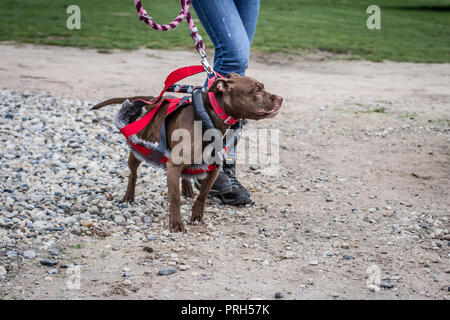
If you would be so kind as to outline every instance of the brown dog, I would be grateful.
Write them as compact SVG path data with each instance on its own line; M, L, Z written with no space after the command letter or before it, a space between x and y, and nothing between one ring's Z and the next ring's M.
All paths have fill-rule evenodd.
M266 92L263 84L249 77L244 77L233 73L224 78L216 79L207 91L214 93L219 104L227 114L234 118L259 120L276 116L283 101L282 97ZM166 163L168 192L170 199L170 231L175 232L185 231L184 225L181 219L180 210L181 203L179 183L182 171L191 164L177 164L170 160ZM171 151L178 142L171 139L174 130L182 128L188 130L194 137L194 108L192 104L182 108L166 120L166 135L169 148ZM190 224L197 224L202 222L204 213L204 205L208 194L218 174L218 169L207 173L206 177L202 182L199 195L193 204L193 210L190 220ZM152 120L138 135L142 139L152 142L159 142L160 129L167 110L167 104L163 104ZM130 173L128 185L123 201L134 202L137 171L141 161L130 151L128 162ZM216 113L211 105L207 92L203 92L203 100L205 107L215 126L223 135L229 127ZM155 98L149 97L134 97L130 98L112 98L96 105L91 109L97 109L110 104L121 103L127 99L144 99L154 103ZM189 196L193 195L192 187L188 181L183 180L183 194ZM206 142L197 146L193 141L191 147L191 155L196 154L194 148L201 148L202 152L209 142ZM150 104L144 107L149 113L157 104ZM190 163L194 163L193 155Z

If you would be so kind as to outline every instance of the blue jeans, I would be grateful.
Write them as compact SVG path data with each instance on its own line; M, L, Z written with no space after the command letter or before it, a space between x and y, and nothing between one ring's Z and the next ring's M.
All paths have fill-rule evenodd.
M214 63L213 69L224 76L233 72L243 76L248 66L250 55L250 49L256 27L259 10L260 0L193 0L192 4L201 22L213 43L215 48ZM229 157L235 159L235 150L233 149L230 153Z

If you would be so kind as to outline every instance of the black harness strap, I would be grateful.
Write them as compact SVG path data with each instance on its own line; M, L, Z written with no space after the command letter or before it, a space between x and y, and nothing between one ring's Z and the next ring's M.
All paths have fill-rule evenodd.
M201 121L202 121L202 133L204 134L206 130L212 129L216 129L206 109L205 108L203 100L202 91L201 89L196 89L192 94L192 101L194 106L195 114L195 119Z
M202 121L202 135L206 131L210 129L216 129L212 120L204 105L202 93L202 89L195 89L192 95L192 100L194 108L195 114L195 120ZM242 120L241 120L232 125L230 130L227 131L223 138L223 145L227 151L235 148L239 140L242 129Z

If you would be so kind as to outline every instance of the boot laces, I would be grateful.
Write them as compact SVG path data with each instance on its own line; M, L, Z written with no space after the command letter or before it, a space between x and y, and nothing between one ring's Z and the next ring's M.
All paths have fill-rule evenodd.
M235 172L235 165L233 164L228 164L224 163L223 166L223 170L226 175L230 178L232 185L233 188L244 188L241 184L236 177Z

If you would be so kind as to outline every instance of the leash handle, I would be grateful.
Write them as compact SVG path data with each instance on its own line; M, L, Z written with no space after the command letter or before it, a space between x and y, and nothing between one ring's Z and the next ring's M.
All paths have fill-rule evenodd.
M189 10L189 6L192 0L187 0L181 1L182 9L178 15L171 23L163 25L157 23L153 21L152 17L148 15L147 11L142 6L141 0L134 0L138 15L139 20L143 21L149 26L156 30L161 31L165 31L173 29L185 18Z
M166 31L174 29L185 17L189 26L191 37L193 38L197 51L202 55L201 49L204 53L205 48L204 43L201 37L198 33L198 30L195 26L192 16L191 16L189 8L192 0L179 0L182 8L177 17L173 21L168 24L162 25L154 22L152 18L143 7L141 0L134 0L138 15L139 20L143 21L149 26L158 31Z
M200 55L202 64L205 70L209 74L213 74L214 72L213 68L211 67L206 59L205 46L202 38L198 32L198 30L195 25L189 9L192 0L179 0L182 8L178 15L171 23L164 25L159 24L153 21L152 17L148 15L147 11L143 8L141 0L134 0L138 15L139 20L143 21L149 26L156 30L161 31L165 31L173 29L185 18L188 24L190 30L190 34L193 40L196 49Z

